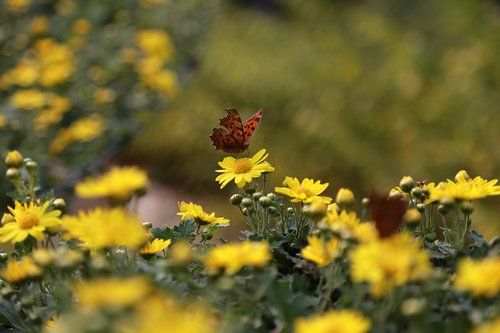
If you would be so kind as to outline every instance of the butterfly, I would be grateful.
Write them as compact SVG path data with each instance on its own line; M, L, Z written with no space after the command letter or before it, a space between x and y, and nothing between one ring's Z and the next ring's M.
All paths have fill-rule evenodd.
M262 116L263 110L262 108L250 118L243 122L238 112L235 108L228 108L224 111L228 112L223 118L220 119L220 124L225 128L214 128L210 137L216 150L221 149L227 153L240 153L246 150L249 145L249 141L257 126Z
M370 212L373 219L380 238L384 238L390 236L398 231L403 219L403 217L407 209L407 203L397 198L389 198L386 196L375 194L370 195Z

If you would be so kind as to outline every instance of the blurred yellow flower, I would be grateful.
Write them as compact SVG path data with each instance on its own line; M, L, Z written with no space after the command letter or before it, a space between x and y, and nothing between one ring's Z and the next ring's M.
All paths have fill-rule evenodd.
M420 245L417 241L413 240L411 235L405 234L397 234L390 237L367 243L361 244L351 252L350 258L351 266L351 272L353 281L357 283L367 282L370 284L372 296L379 297L391 292L394 288L405 284L408 282L418 280L427 277L431 272L431 266L428 253L421 249Z
M46 94L47 100L46 106L43 109L39 111L34 120L35 124L35 130L40 131L45 130L48 126L59 123L61 120L64 114L70 110L72 106L71 102L68 98L60 96L53 94Z
M442 182L433 188L429 188L430 192L430 196L427 202L432 202L437 201L443 198L453 198L459 200L471 200L478 199L490 196L500 195L500 185L496 185L499 179L486 180L479 176L472 179L468 175L466 171L462 170L457 175L455 181L449 179L445 182Z
M216 273L222 270L229 274L233 274L239 272L244 266L262 267L266 266L271 259L271 254L267 242L257 242L245 241L245 242L234 244L226 244L214 247L208 251L204 258L204 263L211 273Z
M354 203L355 198L353 193L350 189L346 188L340 188L336 196L335 202L341 207L351 207Z
M47 101L46 94L38 90L34 89L29 89L25 90L20 90L16 92L12 95L10 99L10 103L15 107L19 109L23 109L28 110L41 108L45 105Z
M164 70L143 78L144 82L148 85L153 89L169 97L175 97L179 90L179 86L176 74L172 71L168 70Z
M361 314L353 310L345 309L343 310L332 310L325 313L307 318L300 318L295 321L294 326L294 333L333 333L331 332L340 333L363 333L368 332L371 326L371 322Z
M286 177L283 184L289 187L276 187L275 192L283 194L288 196L292 198L291 201L294 202L310 203L315 200L320 200L327 204L331 202L332 198L324 196L318 196L328 187L329 183L320 184L322 183L318 180L317 182L312 179L306 178L301 182L296 178Z
M186 241L181 240L174 243L169 251L170 255L170 257L175 264L179 265L183 265L189 262L195 255L195 254L191 245L191 244Z
M9 11L14 12L19 12L23 11L31 4L31 0L7 0L7 7Z
M140 224L138 218L130 215L122 208L115 208L109 209L97 208L87 212L80 211L77 216L72 216L66 215L63 219L63 226L66 231L68 238L76 239L82 242L81 246L87 248L94 250L118 246L123 246L133 249L137 249L141 247L147 242L149 237L147 233Z
M141 49L147 56L159 58L164 62L168 62L172 58L173 54L173 45L170 37L165 31L156 29L148 29L136 32L136 41Z
M35 61L31 59L25 58L21 58L18 64L12 69L8 71L2 76L5 86L8 87L13 85L17 85L23 87L28 87L36 83L39 78L39 64Z
M240 158L236 159L230 156L226 157L222 161L217 163L223 169L215 170L221 174L216 177L216 179L221 185L221 189L234 179L235 182L239 188L243 188L246 184L251 182L253 178L259 178L264 173L273 172L276 170L265 160L268 156L265 149L262 149L250 158Z
M184 221L187 219L194 219L196 223L201 225L214 224L219 224L230 223L229 219L221 217L216 217L214 212L209 214L203 211L202 206L192 203L187 203L183 201L183 202L178 203L179 211L177 215L181 216L181 220Z
M122 278L117 277L101 278L94 280L86 281L75 284L73 288L75 293L76 299L79 304L85 307L98 308L121 308L132 307L145 299L152 291L152 287L147 279L139 276L140 277Z
M104 88L99 88L95 91L94 95L94 99L98 104L102 104L109 103L113 101L116 95L114 91L112 89Z
M74 55L68 46L60 44L49 38L45 38L36 42L34 49L36 57L40 67L39 80L40 84L44 86L52 86L61 83L69 78L74 71L75 63Z
M500 316L498 316L491 321L485 322L473 328L473 330L469 333L496 333L500 332Z
M146 172L134 166L126 166L122 167L114 167L104 174L96 178L88 178L77 184L76 183L75 190L77 196L86 198L97 197L110 197L123 202L129 200L134 194L145 190L148 185L148 178Z
M333 262L333 261L341 252L341 242L338 238L333 238L329 240L323 240L322 238L314 236L308 236L308 245L301 250L301 253L304 258L313 262L320 267L325 266Z
M8 207L10 214L5 214L14 220L5 224L0 227L0 242L7 242L16 243L24 241L29 235L39 240L44 239L44 232L47 228L55 226L60 224L60 219L58 218L62 213L58 210L46 211L49 207L49 202L45 202L41 207L38 203L33 202L21 204L20 202L16 201L13 203L15 204L14 208Z
M4 268L0 271L0 275L2 279L10 283L15 284L24 281L28 279L40 277L43 271L37 266L33 262L29 257L23 257L20 261L14 260L9 260Z
M142 255L151 255L164 250L165 249L171 244L171 240L170 239L166 240L160 239L153 239L155 240L149 242L139 249L139 253Z
M24 163L24 158L20 152L16 150L12 150L14 151L9 151L5 159L5 165L9 168L20 168Z
M126 330L126 333L149 333L153 332L158 333L215 333L217 330L217 323L216 318L209 313L206 309L194 304L190 304L187 306L182 306L176 303L175 300L167 298L161 295L154 295L142 301L137 304L135 325Z
M344 210L339 212L336 204L331 204L328 208L326 216L322 221L326 227L336 233L342 238L353 238L362 243L370 242L378 239L378 232L374 224L369 222L361 222L354 211L348 212Z
M71 124L70 126L59 131L56 137L52 142L50 146L50 152L53 154L59 154L70 144L76 142L86 142L91 141L98 137L104 131L104 124L102 118L96 115L94 115L89 117L80 119Z
M85 19L78 19L74 21L71 28L73 32L74 33L80 35L85 35L89 33L92 28L92 27L89 21Z
M475 296L483 296L492 297L497 296L500 292L500 257L489 257L481 260L474 260L469 258L465 258L460 261L458 265L458 269L453 284L454 287L460 290L469 292Z
M6 116L2 114L0 114L0 128L3 128L8 122L8 120Z
M30 31L33 35L37 35L45 33L48 30L50 23L49 19L45 16L35 16L32 20L30 26Z

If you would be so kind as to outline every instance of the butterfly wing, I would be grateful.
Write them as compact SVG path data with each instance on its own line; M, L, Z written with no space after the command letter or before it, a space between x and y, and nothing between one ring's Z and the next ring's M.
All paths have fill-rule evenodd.
M384 238L390 236L398 231L407 208L407 203L397 198L387 198L387 196L372 194L370 197L370 212L372 217L375 222L375 225L378 231L380 238Z
M243 125L244 133L244 141L247 146L248 146L249 142L250 139L258 125L263 113L263 109L261 108L257 113L247 120L245 122Z
M230 153L242 153L248 146L245 141L245 137L242 122L239 114L235 108L228 108L226 116L220 119L220 124L225 128L214 128L210 137L216 150L221 149L225 152Z

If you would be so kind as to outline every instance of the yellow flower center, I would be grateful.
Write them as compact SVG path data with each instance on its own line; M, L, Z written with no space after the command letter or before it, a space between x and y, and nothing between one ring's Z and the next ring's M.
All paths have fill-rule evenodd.
M21 216L18 220L18 223L21 229L29 229L39 224L40 220L38 215L32 212L27 212Z
M297 192L301 194L305 194L307 196L311 196L313 195L312 191L308 188L303 186L300 186L297 191Z
M237 174L243 174L249 172L252 168L252 161L248 158L239 158L241 159L237 159L234 166L234 173Z

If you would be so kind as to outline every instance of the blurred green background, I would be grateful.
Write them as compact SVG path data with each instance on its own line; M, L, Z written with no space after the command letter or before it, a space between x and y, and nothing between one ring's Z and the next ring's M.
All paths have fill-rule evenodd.
M500 150L498 144L500 125L500 3L492 0L476 0L404 1L263 0L259 1L222 1L206 41L206 49L199 67L193 74L184 90L167 111L133 142L123 159L146 165L154 178L180 190L187 191L210 211L217 209L218 215L237 216L238 210L227 206L227 197L237 189L232 185L220 191L214 180L217 164L226 154L213 150L208 136L228 106L236 106L243 118L248 118L261 107L266 111L251 143L250 154L266 147L270 154L269 161L277 170L270 178L271 186L279 185L285 176L310 177L330 182L329 195L333 196L340 187L351 187L359 199L373 190L387 191L398 183L402 176L411 175L417 180L438 181L453 177L461 169L466 169L471 176L479 175L487 179L500 178ZM479 229L489 237L500 230L498 197L479 202L474 218L482 221Z

